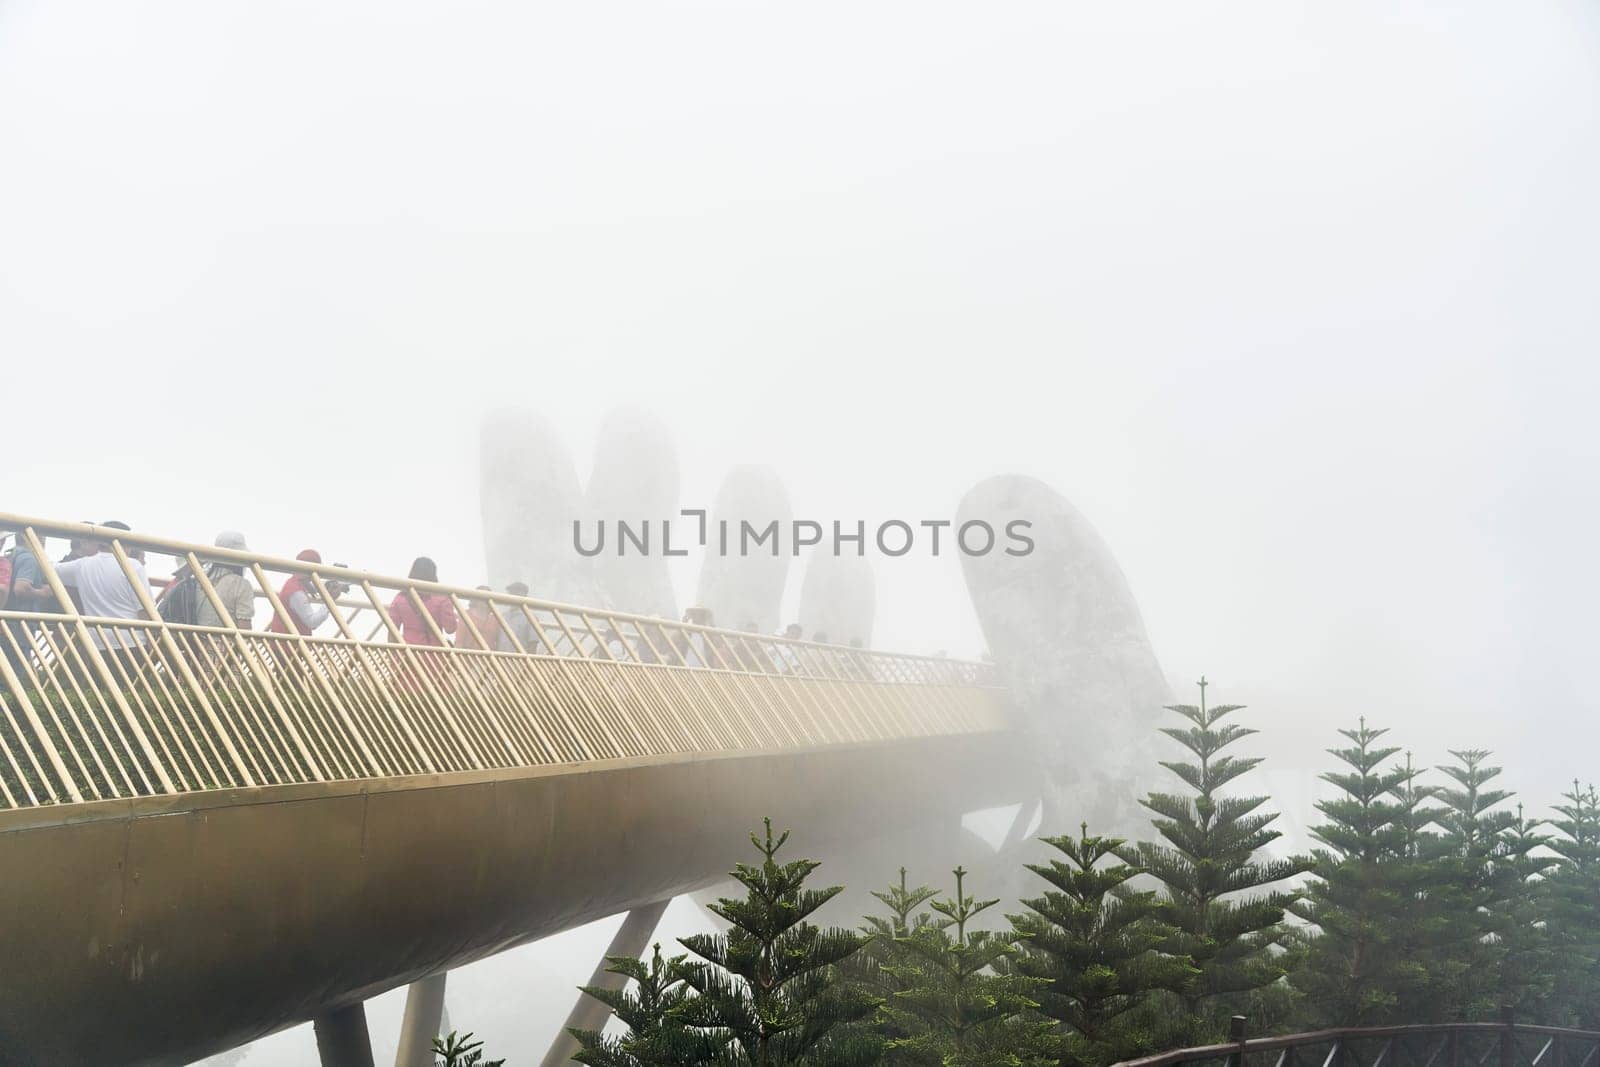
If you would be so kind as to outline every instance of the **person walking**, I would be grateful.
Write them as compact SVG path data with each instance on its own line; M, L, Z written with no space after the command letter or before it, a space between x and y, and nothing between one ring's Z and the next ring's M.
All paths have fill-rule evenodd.
M417 608L409 590L401 589L389 605L390 615L401 630L404 642L413 645L438 647L442 644ZM459 621L453 601L448 595L440 593L419 594L424 608L442 634L451 635L456 633ZM438 581L436 563L429 557L418 557L414 562L408 575L411 580L434 583Z
M244 563L219 561L207 563L204 569L205 575L228 617L237 628L243 630L253 629L255 588L244 574ZM196 619L197 625L221 628L228 626L209 598L201 594L197 606ZM214 541L215 547L242 552L248 550L244 536L236 531L223 531Z
M79 557L56 563L55 569L63 585L77 596L83 615L95 618L133 620L146 620L143 603L133 583L138 583L148 597L150 587L143 563L133 556L127 559L132 583L107 541L83 541ZM119 666L130 682L137 673L143 648L150 636L145 627L90 626L91 641L113 668L113 676ZM129 531L129 526L117 520L101 524L106 530Z
M484 598L469 601L467 613L471 625L463 628L457 640L457 647L492 651L500 649L504 640L503 625L492 601ZM484 592L493 592L489 585L478 585L477 590Z

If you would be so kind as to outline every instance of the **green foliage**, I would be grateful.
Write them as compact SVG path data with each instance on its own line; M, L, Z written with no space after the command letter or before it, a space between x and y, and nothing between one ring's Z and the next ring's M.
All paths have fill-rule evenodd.
M1498 957L1498 1001L1524 1018L1546 1018L1555 983L1557 947L1546 919L1548 912L1549 875L1559 862L1550 852L1551 836L1536 832L1545 822L1527 819L1520 804L1513 819L1500 831L1495 868L1498 902L1490 919Z
M1207 705L1203 679L1200 705L1172 707L1188 724L1163 730L1193 758L1162 763L1190 789L1144 798L1160 840L1136 845L1087 833L1043 838L1056 854L1028 867L1048 888L1022 901L1007 933L979 927L997 901L972 897L960 867L949 899L906 878L874 894L886 909L856 932L818 928L806 920L841 890L804 888L817 862L776 860L789 835L751 836L762 862L734 870L747 895L712 906L732 927L726 935L683 938L695 958L613 959L611 969L633 983L626 991L591 990L626 1026L622 1037L575 1031L589 1067L870 1067L1102 1067L1162 1048L1216 1041L1227 1013L1245 1014L1252 1031L1492 1020L1504 1004L1530 1023L1600 1028L1600 792L1573 784L1548 824L1505 806L1511 796L1483 750L1457 750L1440 787L1364 719L1330 752L1339 765L1321 777L1338 791L1320 803L1314 857L1263 861L1258 852L1280 837L1262 796L1236 796L1225 788L1261 762L1225 751L1254 731L1227 720L1239 707ZM1313 875L1303 891L1273 887L1308 869ZM450 1036L463 1066L472 1050ZM1288 909L1305 923L1292 931L1283 919Z
M483 1060L482 1042L472 1040L473 1033L459 1034L452 1030L447 1036L433 1038L432 1049L435 1056L439 1058L438 1067L503 1067L505 1060Z
M1142 802L1153 814L1152 823L1165 844L1140 843L1139 864L1164 886L1168 907L1165 918L1176 930L1167 951L1193 960L1198 972L1179 994L1183 1015L1172 1037L1186 1041L1219 1038L1230 998L1274 984L1285 974L1279 947L1286 938L1284 911L1298 896L1293 890L1260 890L1308 870L1311 861L1303 857L1258 860L1255 853L1281 836L1272 826L1278 815L1260 810L1268 797L1224 795L1223 788L1262 761L1223 754L1223 750L1256 731L1224 720L1242 708L1236 705L1207 706L1204 679L1200 681L1201 704L1171 706L1189 725L1161 730L1191 753L1195 762L1163 761L1163 765L1191 789L1192 795L1152 792Z
M1153 891L1136 891L1127 884L1142 872L1118 838L1090 837L1084 824L1079 835L1042 838L1066 858L1026 866L1052 886L1042 896L1021 901L1031 913L1009 916L1023 951L1016 961L1017 972L1043 982L1036 994L1042 1013L1062 1024L1061 1063L1097 1067L1152 1052L1154 1035L1134 1018L1156 990L1183 990L1198 974L1188 960L1161 952L1177 933L1163 918L1170 907Z
M1555 961L1555 977L1548 1017L1553 1024L1600 1030L1600 796L1592 785L1582 789L1576 781L1554 809L1560 817L1550 823L1560 833L1547 843L1559 861L1548 877L1548 890L1544 902Z
M889 911L888 916L868 916L861 930L871 937L861 950L846 963L849 973L881 1000L886 1002L914 985L918 979L911 977L921 958L906 945L907 939L931 926L948 925L948 920L937 919L926 905L939 894L928 886L908 887L906 868L899 869L899 881L885 890L871 892ZM886 1042L883 1063L891 1067L930 1067L939 1060L920 1052L902 1041L911 1036L910 1030L888 1012L880 1010L873 1024L874 1029Z
M620 956L608 957L608 971L625 977L630 984L619 990L588 986L582 987L584 993L606 1004L628 1032L619 1038L599 1031L569 1029L581 1048L572 1058L591 1067L658 1067L699 1064L713 1060L722 1042L684 1026L681 1017L688 995L686 957L682 955L663 960L658 943L648 964L634 958Z
M889 998L882 1009L891 1026L903 1036L893 1039L893 1048L906 1054L910 1062L943 1064L947 1067L1019 1067L1049 1064L1057 1057L1052 1025L1030 1015L1039 1006L1033 995L1046 981L1011 972L1006 965L1017 951L1010 935L971 928L974 919L999 901L980 901L964 892L965 871L958 867L955 871L955 897L929 901L929 906L945 920L909 925L894 941L901 951L898 962L885 964L883 970L903 987Z
M1509 870L1500 863L1505 853L1502 837L1516 819L1509 810L1494 810L1513 794L1489 787L1502 768L1485 765L1488 751L1472 749L1451 751L1457 762L1437 768L1456 785L1437 788L1433 793L1442 803L1435 820L1441 832L1434 839L1421 839L1434 875L1427 888L1432 911L1428 938L1417 946L1418 958L1429 974L1429 1003L1419 1006L1431 1022L1494 1018L1502 994L1499 978L1505 947L1495 934L1505 920L1505 905L1510 895Z
M1291 909L1315 929L1303 942L1291 982L1303 996L1308 1021L1315 1026L1375 1025L1405 1021L1426 984L1427 975L1417 966L1412 952L1417 931L1416 903L1426 875L1413 854L1416 838L1407 824L1416 817L1423 795L1415 792L1415 772L1410 765L1385 767L1400 749L1376 744L1388 731L1370 728L1363 717L1357 729L1338 731L1353 744L1327 751L1349 769L1326 773L1321 778L1339 788L1341 795L1315 805L1326 820L1312 832L1325 847L1314 852L1314 878ZM1398 800L1397 790L1413 790Z
M748 889L744 899L721 898L710 909L732 926L727 935L695 935L680 940L700 960L687 963L683 978L696 993L675 1011L685 1024L722 1043L716 1062L774 1067L803 1064L821 1067L865 1067L882 1056L883 1042L869 1027L853 1025L872 1016L879 1002L857 983L846 981L839 967L863 946L866 936L846 929L816 927L804 920L843 889L808 890L803 884L819 864L811 859L779 864L775 857L790 835L786 830L776 841L768 818L764 838L750 837L763 858L759 865L738 864L732 876Z

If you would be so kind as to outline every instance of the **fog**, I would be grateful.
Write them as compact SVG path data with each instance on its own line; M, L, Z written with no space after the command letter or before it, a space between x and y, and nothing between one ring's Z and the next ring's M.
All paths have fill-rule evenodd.
M1599 732L1589 667L1600 583L1596 341L1600 341L1600 15L1590 3L822 5L62 4L9 0L0 7L0 343L7 374L0 510L65 519L123 519L142 531L202 541L229 527L278 556L313 544L328 558L394 573L425 552L452 583L484 580L476 437L485 413L511 403L544 413L587 471L605 415L620 404L654 410L676 439L682 505L708 508L731 466L762 464L782 475L795 516L823 521L946 518L979 478L1015 471L1049 482L1093 522L1127 575L1166 677L1179 695L1204 671L1217 697L1251 705L1271 783L1294 827L1309 817L1308 775L1336 727L1364 714L1432 764L1450 747L1491 747L1535 809L1573 777L1592 779ZM878 646L976 656L984 644L954 555L874 558ZM590 929L562 956L519 950L553 990L583 979L608 931ZM701 560L673 567L678 603L693 603ZM803 567L789 568L787 616L796 615ZM517 1065L543 1050L504 1047Z

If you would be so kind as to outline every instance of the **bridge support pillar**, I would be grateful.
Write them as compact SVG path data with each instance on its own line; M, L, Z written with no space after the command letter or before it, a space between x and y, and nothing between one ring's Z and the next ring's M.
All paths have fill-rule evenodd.
M321 1067L375 1067L363 1002L357 1003L316 1017L313 1023Z
M435 1059L432 1050L432 1040L440 1034L448 972L441 972L410 984L408 989L395 1063L396 1067L434 1067Z
M621 976L607 971L606 956L620 956L641 957L671 899L667 899L629 911L586 985L610 989L620 988L626 980ZM581 992L569 1015L554 1039L541 1063L541 1067L563 1067L579 1047L577 1041L567 1032L569 1028L597 1030L604 1026L611 1011L605 1004Z

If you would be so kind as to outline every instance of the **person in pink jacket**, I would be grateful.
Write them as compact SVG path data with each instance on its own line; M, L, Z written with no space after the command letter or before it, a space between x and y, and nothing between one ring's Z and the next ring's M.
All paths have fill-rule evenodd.
M401 630L404 641L413 645L438 646L442 643L435 638L433 631L418 611L409 592L402 589L389 604L389 613ZM458 618L452 599L444 594L419 594L420 599L440 632L452 636L458 628ZM419 556L414 562L409 573L410 579L437 583L437 569L433 559Z

